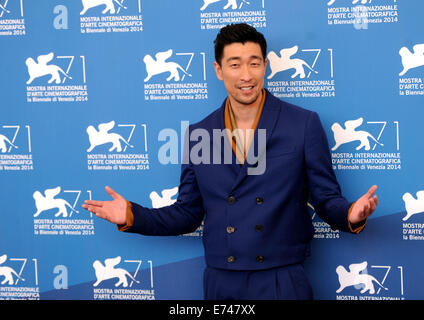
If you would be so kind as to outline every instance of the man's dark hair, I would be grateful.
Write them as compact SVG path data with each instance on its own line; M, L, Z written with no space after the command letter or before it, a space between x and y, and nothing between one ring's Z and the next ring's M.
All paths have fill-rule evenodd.
M262 33L258 32L255 28L245 23L240 24L230 24L222 28L214 41L215 55L215 60L220 66L222 61L223 51L225 46L234 43L241 43L252 42L257 43L260 45L263 57L265 60L267 48L267 44L265 38Z

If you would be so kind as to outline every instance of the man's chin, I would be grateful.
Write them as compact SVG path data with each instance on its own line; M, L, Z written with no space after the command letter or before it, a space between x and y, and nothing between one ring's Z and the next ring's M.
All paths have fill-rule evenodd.
M253 97L242 97L238 99L236 99L237 102L243 105L249 105L253 104L258 101L259 97L259 95L257 95Z
M253 92L249 94L247 94L239 93L238 95L234 97L236 101L240 104L245 105L249 105L253 104L258 100L260 96L260 92Z

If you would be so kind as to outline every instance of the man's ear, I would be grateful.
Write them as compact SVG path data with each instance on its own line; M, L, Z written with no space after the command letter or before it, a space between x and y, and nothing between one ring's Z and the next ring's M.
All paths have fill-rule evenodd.
M214 61L214 67L217 77L219 80L223 80L222 73L222 69L218 62Z

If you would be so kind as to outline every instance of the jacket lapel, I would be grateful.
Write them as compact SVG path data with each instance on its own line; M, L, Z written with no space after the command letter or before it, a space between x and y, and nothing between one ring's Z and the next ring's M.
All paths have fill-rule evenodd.
M221 149L221 145L224 149L222 152L231 152L231 164L226 165L226 167L231 167L229 168L233 171L233 175L238 176L239 173L241 169L241 167L237 160L235 155L232 149L232 147L231 143L227 137L225 135L224 142L224 143L219 142L221 143L220 149ZM219 128L220 129L222 133L223 131L226 127L225 126L225 109L226 99L225 99L220 110L219 121L220 119ZM222 155L221 158L221 164L224 163L224 159ZM216 150L214 147L214 151Z
M237 177L232 187L232 191L244 180L248 173L248 168L255 167L257 164L257 160L253 163L249 163L249 159L259 159L266 151L266 147L271 137L279 116L280 111L280 107L277 98L273 97L267 90L266 92L266 98L262 113L259 120L258 125L254 133L254 137L251 145L248 152L248 156L244 164L241 168ZM258 138L258 129L265 129L266 144L261 143L260 146L258 142L259 140ZM241 165L235 164L239 167ZM233 154L233 160L235 157Z

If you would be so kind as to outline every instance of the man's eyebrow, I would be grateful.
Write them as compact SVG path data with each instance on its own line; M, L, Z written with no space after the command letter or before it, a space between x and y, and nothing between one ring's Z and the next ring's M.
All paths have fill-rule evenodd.
M241 57L237 56L232 56L234 57L228 57L230 58L226 59L226 62L230 62L234 60L241 60ZM257 59L262 60L263 58L261 56L253 55L249 57L250 60L255 59Z
M241 58L237 56L232 56L234 57L228 57L230 58L226 59L226 62L230 62L234 60L241 60Z
M258 59L263 60L262 56L253 55L249 57L251 58L249 59Z

